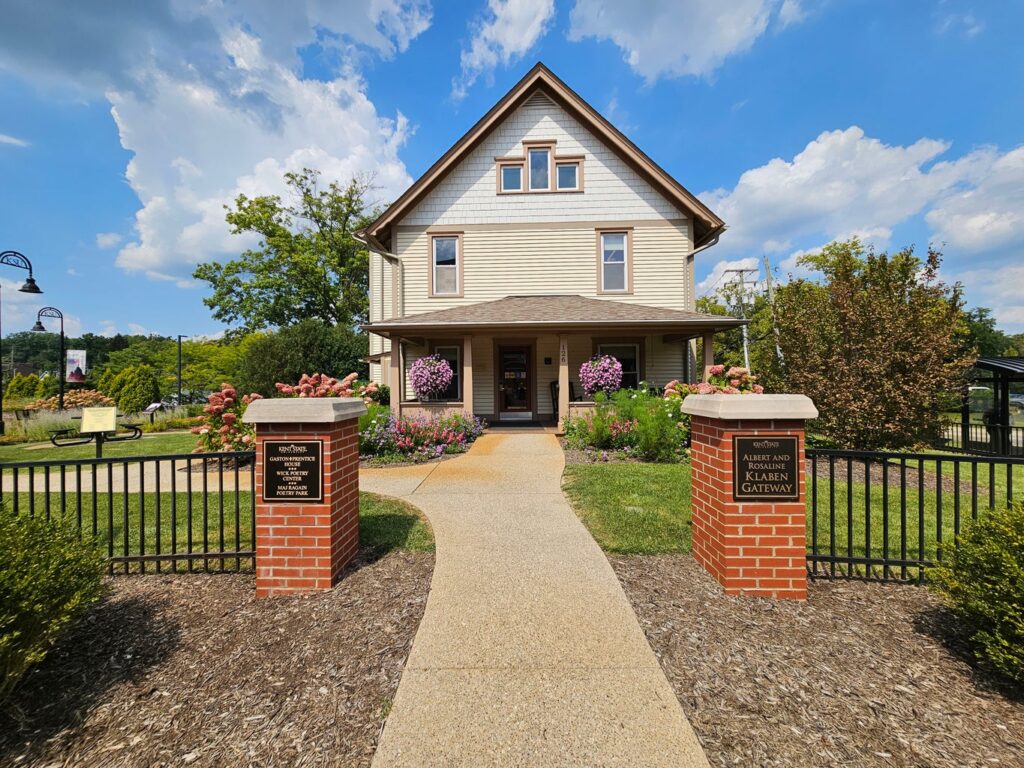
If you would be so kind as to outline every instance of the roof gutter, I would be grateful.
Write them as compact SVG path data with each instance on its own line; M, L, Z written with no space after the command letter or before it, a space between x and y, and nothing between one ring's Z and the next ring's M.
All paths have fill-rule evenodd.
M719 241L722 232L726 228L722 227L717 231L709 241L699 246L692 251L690 255L693 256L703 251L716 245Z

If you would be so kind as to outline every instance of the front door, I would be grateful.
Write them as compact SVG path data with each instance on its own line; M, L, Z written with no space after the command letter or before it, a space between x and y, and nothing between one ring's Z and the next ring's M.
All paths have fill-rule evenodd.
M507 417L532 417L531 350L529 346L503 346L498 347L499 398L500 412Z

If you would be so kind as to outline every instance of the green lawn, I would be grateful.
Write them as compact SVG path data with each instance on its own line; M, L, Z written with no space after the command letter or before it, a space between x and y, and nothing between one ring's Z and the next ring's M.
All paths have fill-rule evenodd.
M35 493L35 514L65 519L70 525L79 525L84 535L93 536L104 551L120 555L127 551L130 555L177 552L244 551L252 549L252 513L250 492L209 493L204 507L202 493L113 493L82 494L80 510L74 494L66 495L62 516L59 492L50 493L48 510L46 494ZM415 551L433 551L433 537L428 525L414 508L402 501L368 493L360 493L360 543L378 556L394 550ZM193 568L202 569L205 563L212 569L232 570L251 566L247 559L212 557L193 560ZM28 514L29 493L18 493L17 508L19 514ZM14 509L13 494L6 494L2 503L9 511ZM159 561L160 570L173 570L170 561ZM157 570L157 562L147 562L145 571ZM178 562L178 571L189 570L186 562ZM140 565L132 563L127 570L138 571ZM123 573L125 566L119 563L114 570Z
M196 445L196 436L187 431L162 433L144 434L142 439L103 444L103 457L144 456L191 453ZM49 441L40 443L0 445L0 462L45 461L56 461L89 458L95 457L95 444L89 444L60 448L53 446Z
M872 466L870 490L864 481L847 483L845 471L838 471L831 494L828 478L817 478L817 517L813 516L812 484L808 482L808 545L823 555L832 551L831 518L835 519L834 551L841 556L878 556L887 550L889 558L901 558L905 548L907 560L937 559L939 541L949 544L954 538L958 507L961 525L971 517L974 506L970 493L946 488L940 493L927 487L936 470L936 462L924 462L925 492L919 493L916 472L908 471L906 492L890 485L884 499L879 465ZM688 464L664 465L629 463L568 465L565 472L565 491L583 522L606 552L644 554L690 551L690 468ZM978 464L977 513L984 514L989 508L989 492L992 488L996 506L1004 506L1009 495L1008 480L1012 482L1012 499L1024 500L1024 466L1016 466L1010 478L1001 464L990 479L988 463ZM961 465L961 484L971 480L968 465ZM899 478L899 465L890 466L890 478ZM944 461L943 476L952 478L952 468Z
M582 520L602 548L608 552L638 554L689 552L691 543L690 514L690 468L688 464L609 463L599 464L567 465L564 490Z

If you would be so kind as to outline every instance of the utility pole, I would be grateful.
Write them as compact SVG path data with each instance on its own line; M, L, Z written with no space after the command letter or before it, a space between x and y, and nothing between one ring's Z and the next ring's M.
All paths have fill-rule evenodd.
M765 269L767 290L769 304L771 311L773 334L775 342L775 347L777 356L780 366L784 364L783 355L779 341L779 334L776 315L774 296L773 281L771 266L767 255L763 254L763 261Z
M736 282L738 285L737 299L739 304L741 319L746 320L745 309L745 303L743 298L746 287L745 274L749 272L755 273L759 270L752 268L740 269L730 269L724 270L724 273L736 273L737 277ZM750 371L751 370L749 353L749 345L748 328L745 323L742 327L742 332L745 367Z
M178 334L177 337L177 397L176 408L181 408L182 404L182 343L183 335Z

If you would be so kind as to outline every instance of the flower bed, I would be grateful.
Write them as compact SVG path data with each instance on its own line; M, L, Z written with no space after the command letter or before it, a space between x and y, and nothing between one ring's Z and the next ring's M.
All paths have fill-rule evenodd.
M599 386L594 394L595 406L588 415L576 417L566 417L563 421L566 448L577 452L576 457L583 461L638 460L660 462L673 462L688 458L690 417L682 411L682 402L689 394L707 394L754 395L763 393L763 388L746 368L717 365L709 369L709 381L693 384L676 381L669 382L662 396L652 394L644 384L637 390L618 390L610 394ZM614 367L607 364L594 367L595 359L581 368L581 381L586 368L591 371L592 377L584 387L588 389L603 381L610 386L614 379Z
M440 417L423 417L419 418L397 417L386 407L372 403L359 423L361 457L383 463L406 462L420 462L438 458L444 455L462 453L484 431L485 423L481 419L460 414L452 414Z

